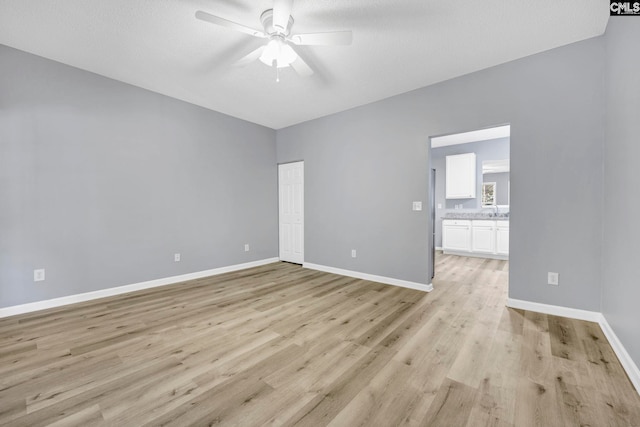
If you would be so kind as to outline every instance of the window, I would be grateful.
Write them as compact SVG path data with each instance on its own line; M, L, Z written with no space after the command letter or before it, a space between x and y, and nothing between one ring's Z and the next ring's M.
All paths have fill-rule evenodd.
M496 182L484 182L482 186L482 207L489 206L496 206Z

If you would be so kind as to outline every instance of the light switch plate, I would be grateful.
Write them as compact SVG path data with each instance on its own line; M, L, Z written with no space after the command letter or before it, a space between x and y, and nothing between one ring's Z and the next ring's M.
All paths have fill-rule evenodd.
M555 272L548 272L548 284L551 285L558 286L559 284L559 274Z
M422 202L420 201L413 201L413 211L421 211L422 209Z
M45 279L45 269L35 269L34 272L34 282L44 281Z
M181 260L181 254L179 253L175 253L174 256L174 262L180 262Z

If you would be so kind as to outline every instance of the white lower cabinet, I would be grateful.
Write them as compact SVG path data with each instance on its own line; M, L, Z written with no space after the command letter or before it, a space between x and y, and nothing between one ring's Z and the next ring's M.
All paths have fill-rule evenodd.
M505 258L509 255L509 221L499 220L443 220L443 227L442 231L443 241L443 251L446 253L456 253L464 255L473 255L482 257Z
M472 252L491 254L495 253L496 244L496 240L495 227L496 229L495 221L477 220L472 220Z
M496 253L500 255L509 255L509 221L497 221L496 234Z
M467 220L443 220L443 250L460 251L471 251L471 221Z

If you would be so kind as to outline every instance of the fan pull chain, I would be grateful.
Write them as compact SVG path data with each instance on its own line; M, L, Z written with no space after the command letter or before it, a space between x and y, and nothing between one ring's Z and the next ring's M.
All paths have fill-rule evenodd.
M279 72L277 58L272 61L272 65L275 69L276 73L276 80L277 84L280 80L279 77Z

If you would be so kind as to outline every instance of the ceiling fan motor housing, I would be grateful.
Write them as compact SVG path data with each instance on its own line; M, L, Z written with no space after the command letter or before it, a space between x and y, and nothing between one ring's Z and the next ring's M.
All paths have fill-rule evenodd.
M265 33L271 35L277 34L281 34L285 36L285 37L289 35L294 21L293 17L289 15L289 19L287 24L287 28L282 31L273 26L273 9L268 9L263 12L260 17L261 22L263 26Z

